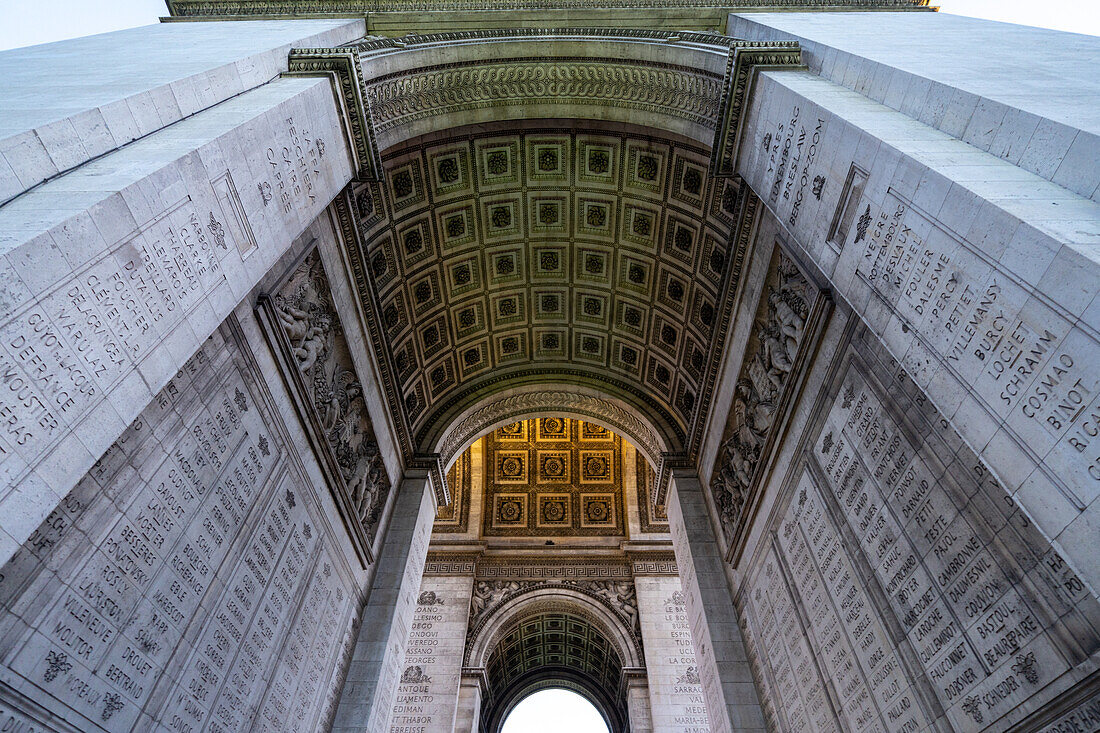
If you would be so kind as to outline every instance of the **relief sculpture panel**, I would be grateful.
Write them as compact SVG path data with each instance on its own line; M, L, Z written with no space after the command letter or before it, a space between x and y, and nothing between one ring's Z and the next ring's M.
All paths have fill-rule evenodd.
M363 398L363 387L357 375L318 250L314 249L290 275L274 297L261 300L261 308L268 326L268 334L280 356L285 378L298 402L298 408L333 491L333 497L365 565L371 562L374 536L389 493L389 481Z
M149 729L154 720L175 731L230 730L311 731L328 725L350 644L357 590L341 546L339 527L332 527L277 419L234 325L224 325L195 354L0 571L0 666L12 691L3 704L14 729L37 729L48 716L59 716L84 731Z
M776 243L774 248L736 385L736 390L711 481L711 489L726 540L732 554L744 540L744 533L750 523L768 455L775 441L776 426L782 423L793 394L800 368L817 337L817 327L829 303Z
M791 496L752 559L739 599L768 716L780 730L926 730L940 720L961 731L1003 730L1079 684L1083 717L1096 693L1081 682L1100 667L1100 604L1085 584L874 337L860 329L842 360L790 488Z

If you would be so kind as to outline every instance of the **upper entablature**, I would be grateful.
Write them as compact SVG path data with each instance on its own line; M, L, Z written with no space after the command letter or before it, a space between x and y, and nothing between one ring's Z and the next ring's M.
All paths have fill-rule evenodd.
M581 25L594 28L646 28L658 30L725 31L728 15L732 12L764 10L782 11L929 10L928 0L727 0L723 3L711 0L521 0L166 0L170 15L177 18L210 18L243 19L268 18L367 17L369 35L402 36L406 34L496 28L555 28Z

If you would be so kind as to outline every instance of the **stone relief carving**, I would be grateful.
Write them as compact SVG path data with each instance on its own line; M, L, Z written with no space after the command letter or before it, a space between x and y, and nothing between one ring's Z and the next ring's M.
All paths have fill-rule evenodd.
M431 682L431 677L425 674L423 668L418 665L412 665L405 669L400 679L400 683L405 684L427 684Z
M544 581L476 580L471 600L469 629L477 629L489 613L503 603L525 592L546 588L562 587L575 589L600 601L618 615L626 624L627 630L636 640L640 638L639 611L635 588L632 580L614 580L563 579Z
M368 86L367 94L377 131L383 133L401 125L428 117L493 106L538 104L543 103L597 105L629 108L652 114L673 114L709 129L714 128L722 95L722 79L685 69L646 68L610 61L606 62L575 62L489 63L456 69L442 68L406 74Z
M602 599L629 622L628 628L634 633L639 629L639 615L638 604L634 583L629 581L608 581L574 580L562 580L563 584L586 590L590 594Z
M367 413L362 386L355 372L318 252L314 250L291 275L274 299L274 310L293 357L306 385L322 433L334 456L357 520L372 538L385 503L389 482Z
M738 379L724 440L720 447L711 484L712 493L728 541L734 535L747 502L762 452L774 425L784 390L802 344L807 322L817 291L805 278L794 263L777 249L765 285L753 330Z
M676 681L676 685L699 685L702 683L696 666L689 666L681 676Z

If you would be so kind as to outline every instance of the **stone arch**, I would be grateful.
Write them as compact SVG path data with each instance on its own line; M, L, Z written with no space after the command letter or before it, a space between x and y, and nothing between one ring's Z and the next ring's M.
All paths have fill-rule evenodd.
M573 690L588 699L600 712L613 733L625 730L626 718L622 681L622 670L641 668L643 662L636 602L630 615L603 596L585 587L581 581L573 585L561 581L532 584L504 583L516 586L473 618L465 651L465 667L485 670L489 687L486 706L481 717L488 731L498 733L508 714L520 700L538 689L557 686ZM561 652L558 661L548 653L541 663L529 668L515 664L516 655L503 651L522 643L526 657L533 644L541 644L544 640L556 643ZM594 651L603 664L590 664ZM586 659L585 666L566 660Z
M677 438L668 426L658 422L634 405L607 395L598 390L563 384L528 384L508 389L501 393L483 397L449 420L444 427L432 435L425 447L425 452L437 454L447 469L477 439L506 424L534 417L557 417L579 419L597 424L629 440L656 470L661 453L677 450Z
M628 628L629 620L602 598L580 586L566 585L560 582L547 582L524 586L517 582L516 589L503 595L498 601L471 618L471 627L467 636L464 667L483 667L491 650L507 626L523 617L545 611L567 611L583 616L598 626L616 646L624 665L628 667L644 667L644 659L639 630Z
M633 29L565 28L488 30L408 35L400 39L367 39L351 46L360 65L376 143L380 151L430 131L507 119L574 118L630 123L641 113L652 119L652 127L710 145L717 128L735 48L750 45L719 34Z
M494 703L487 717L487 730L493 733L498 733L514 708L528 696L542 690L560 688L575 692L590 702L600 714L612 733L618 733L624 728L616 712L616 700L607 697L603 690L590 684L587 680L567 674L554 679L542 679L522 680L511 688Z

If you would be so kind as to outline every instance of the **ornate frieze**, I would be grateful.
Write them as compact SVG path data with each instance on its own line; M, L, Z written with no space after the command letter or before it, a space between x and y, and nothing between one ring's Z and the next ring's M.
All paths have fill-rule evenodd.
M167 0L171 16L305 16L327 15L353 17L384 12L476 11L485 10L548 10L589 9L593 4L586 0L482 0L475 2L463 0L312 0ZM762 6L785 8L903 9L924 8L929 0L765 0L726 0L720 6L729 8ZM715 8L713 0L601 0L601 8Z
M625 624L625 628L635 641L640 638L640 633L637 596L632 579L614 580L599 580L579 578L570 578L558 580L476 580L471 603L468 639L474 639L481 625L497 609L523 595L535 591L550 588L561 588L577 591L594 599L610 610Z
M532 59L495 62L486 60L470 63L457 68L448 66L403 73L372 81L367 88L367 96L379 134L427 117L444 117L466 110L551 104L576 107L625 108L647 115L672 115L711 130L715 129L724 82L720 77L687 67L661 67L621 60L577 61Z
M429 552L425 565L424 576L468 576L474 574L478 559L479 553L445 552Z
M478 564L476 573L478 578L483 580L520 581L583 579L623 580L632 578L629 564L617 559L597 560L590 559L569 561L560 557L550 558L542 556L522 556L503 558L485 558Z
M363 398L363 388L357 375L318 251L314 248L275 293L260 299L259 312L308 435L326 473L334 500L364 564L372 561L373 538L389 493L389 482Z
M808 354L815 343L827 309L828 300L775 243L736 384L734 397L711 479L711 491L731 554L751 522L746 519L755 505L757 491L766 469L770 452L779 439L794 389L809 361Z
M678 576L678 569L674 553L670 552L655 552L631 553L631 571L634 576L653 576L657 575Z

